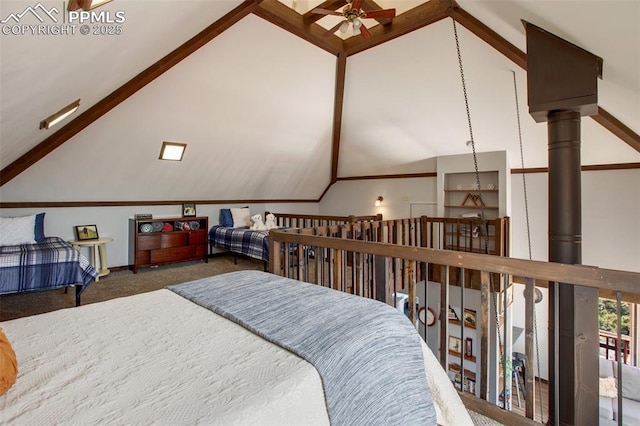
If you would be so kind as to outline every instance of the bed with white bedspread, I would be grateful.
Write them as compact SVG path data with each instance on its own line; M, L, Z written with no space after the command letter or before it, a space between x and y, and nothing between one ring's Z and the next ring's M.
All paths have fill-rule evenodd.
M435 424L435 414L439 424L471 424L470 418L446 374L406 318L396 310L381 303L257 271L242 271L207 278L157 291L0 323L13 345L18 359L19 375L13 387L0 398L0 424L135 424L376 424ZM371 318L389 317L370 328ZM397 356L387 356L395 344L398 348ZM395 372L395 381L380 378ZM416 355L419 362L407 369ZM298 321L292 321L285 316L294 315ZM62 325L73 323L72 331ZM340 339L342 332L351 337ZM388 338L376 338L385 332Z

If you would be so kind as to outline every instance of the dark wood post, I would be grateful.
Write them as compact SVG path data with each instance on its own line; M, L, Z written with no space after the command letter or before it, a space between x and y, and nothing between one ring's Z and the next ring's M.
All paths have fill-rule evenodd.
M601 77L602 59L523 20L527 37L527 79L529 112L537 122L548 122L549 261L570 264L581 264L581 195L580 116L597 114L597 78ZM598 290L562 283L549 283L549 424L584 425L598 422L598 375L593 373L598 371Z

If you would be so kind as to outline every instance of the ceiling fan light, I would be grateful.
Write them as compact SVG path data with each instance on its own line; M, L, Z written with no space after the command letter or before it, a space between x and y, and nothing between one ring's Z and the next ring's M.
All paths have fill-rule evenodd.
M359 29L362 24L362 23L358 18L354 19L353 24L354 30L357 29Z
M341 26L340 25L339 31L344 34L348 31L349 26L349 22L348 21L344 21Z
M360 27L361 26L356 27L354 24L353 31L353 35L359 35L361 34Z

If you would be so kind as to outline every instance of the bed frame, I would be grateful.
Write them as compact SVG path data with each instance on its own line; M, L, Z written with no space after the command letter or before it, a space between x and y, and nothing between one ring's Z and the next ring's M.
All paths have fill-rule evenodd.
M270 213L274 215L276 224L279 228L292 229L327 226L338 226L342 224L372 221L378 221L382 220L382 214L357 216L353 215L344 216L279 213L270 212L266 211L264 217ZM234 257L234 264L237 264L237 258L238 254L264 261L264 270L268 270L268 231L254 231L246 230L236 231L231 235L226 236L227 242L223 247L230 251ZM216 242L209 234L209 253L213 254L213 248L216 247ZM234 239L232 240L242 247L239 251L230 247L229 239Z

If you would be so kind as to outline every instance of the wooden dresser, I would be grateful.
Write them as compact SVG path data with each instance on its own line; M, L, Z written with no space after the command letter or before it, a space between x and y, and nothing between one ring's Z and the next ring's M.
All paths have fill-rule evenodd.
M201 260L208 261L207 243L208 217L183 217L177 218L165 217L152 219L129 219L129 232L130 236L129 251L129 261L133 266L133 272L137 273L139 267L149 267L186 261Z

